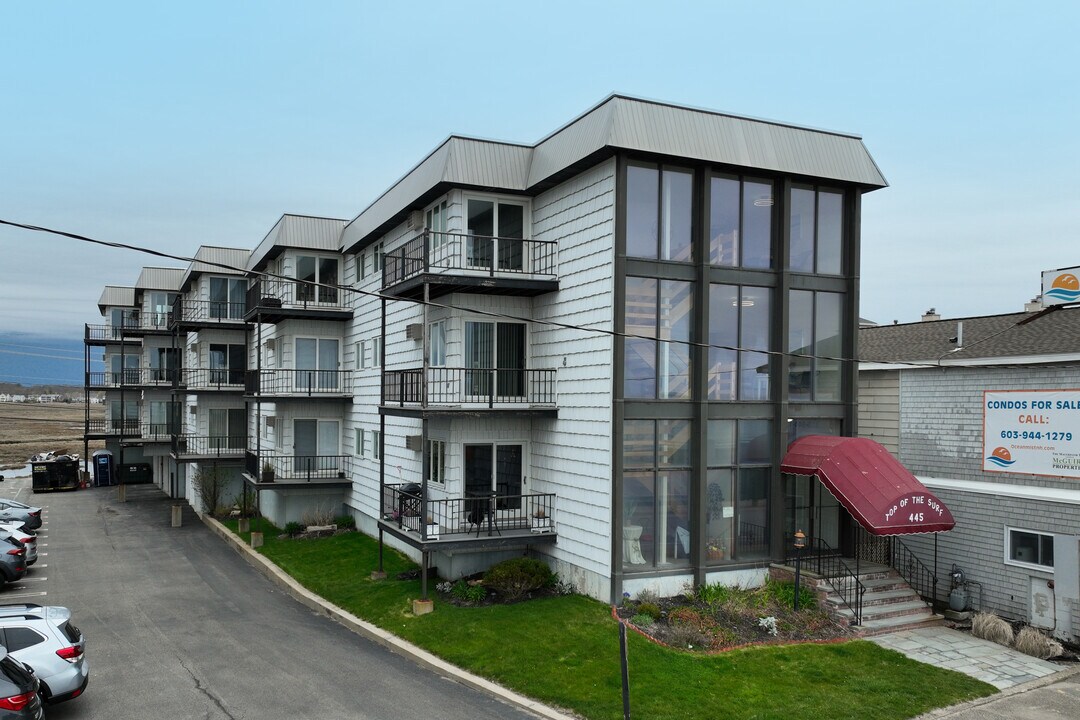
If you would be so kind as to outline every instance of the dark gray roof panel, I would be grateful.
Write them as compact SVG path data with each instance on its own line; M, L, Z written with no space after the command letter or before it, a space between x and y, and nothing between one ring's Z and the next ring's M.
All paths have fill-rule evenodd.
M938 362L957 362L963 360L1080 354L1080 306L1050 312L1026 324L1018 325L1021 321L1033 317L1038 313L1023 313L940 320L897 325L886 325L862 328L859 332L859 358L861 362ZM963 322L963 348L955 352L957 345L949 339L957 337L958 322Z
M318 217L284 214L247 259L246 270L252 270L260 268L266 260L273 257L283 248L295 248L331 252L337 252L340 246L342 229L345 225L346 220Z

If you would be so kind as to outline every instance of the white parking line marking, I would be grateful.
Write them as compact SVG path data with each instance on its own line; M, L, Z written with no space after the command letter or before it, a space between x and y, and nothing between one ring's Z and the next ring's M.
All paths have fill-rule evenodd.
M24 577L18 582L42 582L47 580L47 577Z
M39 569L48 567L48 565L46 564L35 564L32 569Z
M48 543L39 543L38 546L39 548L44 547L48 547Z
M46 596L47 592L41 591L43 592L36 592L18 593L9 595L5 594L0 596L1 597L6 599L11 598L34 597L41 597ZM15 589L21 589L19 588L12 588Z

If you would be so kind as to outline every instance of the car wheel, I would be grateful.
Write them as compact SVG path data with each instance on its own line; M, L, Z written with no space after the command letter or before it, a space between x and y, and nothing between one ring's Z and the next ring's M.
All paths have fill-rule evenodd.
M13 582L16 578L14 577L12 572L5 567L0 567L0 577L2 577L2 581L5 583Z

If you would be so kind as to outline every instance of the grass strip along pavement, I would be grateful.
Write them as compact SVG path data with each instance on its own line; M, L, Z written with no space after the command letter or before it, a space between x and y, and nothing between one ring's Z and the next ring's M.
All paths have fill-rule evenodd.
M463 668L550 705L573 711L590 720L619 720L622 716L618 631L608 606L581 596L550 597L508 605L461 607L438 601L435 613L417 617L411 614L411 600L420 597L420 580L395 580L397 574L418 566L388 547L383 557L388 580L372 581L368 576L377 566L378 542L356 531L317 539L280 539L275 528L258 519L251 524L265 532L265 544L258 550L308 589L336 605ZM867 720L910 718L939 707L993 694L995 688L962 674L925 665L866 641L754 647L709 656L662 647L630 632L629 649L631 704L633 717L656 719L705 718L856 718ZM225 521L234 533L237 522Z

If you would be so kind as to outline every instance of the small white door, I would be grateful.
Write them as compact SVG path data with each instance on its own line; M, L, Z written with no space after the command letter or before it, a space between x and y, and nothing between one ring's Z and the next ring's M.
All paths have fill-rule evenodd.
M1029 621L1032 626L1043 629L1053 630L1056 624L1055 611L1055 601L1054 590L1045 578L1030 577L1029 612Z

